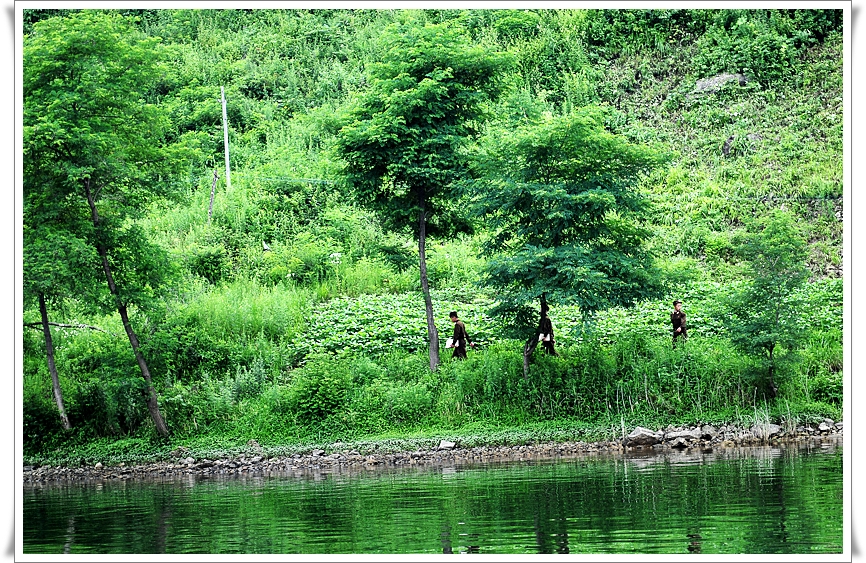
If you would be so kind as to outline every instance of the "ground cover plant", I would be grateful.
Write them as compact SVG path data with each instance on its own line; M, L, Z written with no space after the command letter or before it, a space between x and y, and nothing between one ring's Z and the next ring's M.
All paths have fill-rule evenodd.
M27 10L25 20L25 147L23 397L23 446L28 460L145 459L184 444L212 452L235 451L252 439L278 452L337 442L408 447L450 436L465 445L550 439L616 438L626 426L742 422L761 417L791 424L841 416L843 402L842 267L842 30L839 10ZM139 54L162 70L153 81L128 76L130 93L145 102L153 127L128 150L123 131L94 120L72 123L37 111L48 92L63 93L64 83L41 84L35 71L51 53L50 37L94 18L137 31ZM416 75L411 90L380 64L407 65L382 39L417 34L447 34L461 64ZM447 103L474 72L492 73L491 91L462 126L452 123ZM398 109L414 141L380 159L394 132L360 118ZM530 347L540 300L549 299L558 357ZM643 165L626 179L586 159L627 146ZM476 345L464 362L453 361L444 345L456 310ZM593 152L566 144L554 153L549 139L591 118ZM684 300L690 339L672 350L669 313L674 298ZM78 148L79 160L46 160L38 150L56 139ZM226 90L232 186L225 179L220 87ZM172 170L130 166L149 151L169 155ZM412 93L443 100L441 111L415 115ZM73 191L99 179L107 186L90 202ZM448 162L433 162L423 143L449 148ZM91 151L81 123L105 136ZM91 54L115 65L124 57L107 48ZM424 191L438 213L419 215L420 193ZM616 274L632 262L643 264L638 278ZM774 263L780 239L797 247ZM370 163L350 155L368 142ZM164 430L147 406L155 395ZM576 169L588 185L565 185ZM556 281L538 285L534 267ZM532 311L530 323L518 323L520 308ZM578 215L599 219L574 229ZM111 158L89 160L103 146ZM105 283L106 271L117 277L115 289ZM434 363L430 344L443 352Z

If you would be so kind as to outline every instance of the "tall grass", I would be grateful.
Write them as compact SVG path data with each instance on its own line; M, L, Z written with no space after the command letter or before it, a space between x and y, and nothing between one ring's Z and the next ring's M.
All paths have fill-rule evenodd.
M261 333L271 339L289 339L303 329L313 301L313 293L310 289L289 284L281 284L269 287L260 285L249 279L241 278L206 293L186 306L186 314L195 319L205 332L222 338L229 337L241 340L254 337Z
M385 433L455 432L476 423L488 428L509 428L544 422L577 423L619 431L641 425L659 428L668 424L727 423L767 423L772 419L791 420L814 413L814 402L802 393L795 378L786 383L772 409L751 383L751 375L758 367L751 359L742 357L722 339L692 341L672 351L669 341L636 336L603 347L594 342L564 347L560 358L536 354L528 379L523 379L519 342L504 342L473 353L464 362L445 358L437 373L427 370L425 354L396 352L376 358L350 356L317 358L291 373L290 378L261 384L250 395L222 398L233 430L222 429L233 436L277 441L302 436L347 440ZM237 384L237 380L225 382L224 389Z

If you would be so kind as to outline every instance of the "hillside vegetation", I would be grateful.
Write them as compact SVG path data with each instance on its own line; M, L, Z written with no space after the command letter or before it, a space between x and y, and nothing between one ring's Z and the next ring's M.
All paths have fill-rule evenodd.
M770 419L789 424L842 416L843 48L841 10L90 10L25 10L24 452L28 460L127 457L183 445L207 450L255 441L263 445L513 433L513 439L618 435L623 427ZM455 143L448 176L437 185L436 211L426 222L426 269L432 313L442 345L441 363L431 369L416 227L394 208L389 216L361 190L357 162L344 159L348 127L381 85L382 62L394 58L385 37L440 29L442 23L480 57L499 57L490 92ZM508 222L508 208L482 205L520 182L546 189L543 157L529 173L516 164L521 151L555 137L562 122L599 128L591 138L653 164L628 178L600 220L619 228L598 244L646 257L645 266L598 266L610 248L580 271L644 277L610 293L578 294L580 274L547 289L559 356L534 349L524 373L524 346L536 333L538 295L518 292L498 276L506 264L515 283L548 248L516 246L521 234L559 221L556 205L530 223ZM28 78L28 72L64 49L51 34L90 33L96 25L136 31L125 54L155 69L127 87L130 130L115 124L87 132L46 118L53 65ZM453 361L444 345L456 310L476 345L465 361ZM671 349L671 300L681 299L688 317L689 341ZM49 152L64 143L64 154L110 153L110 165L77 161L60 171ZM52 360L70 429L64 429L46 356L45 319L50 321ZM109 104L98 82L56 99ZM117 305L127 311L151 379L143 378ZM225 91L232 185L226 179L221 88ZM104 179L96 200L57 195ZM163 440L147 401L152 388L169 433ZM98 249L103 249L120 288L110 293ZM586 147L562 157L566 164L591 153ZM106 140L121 134L141 139L134 145ZM588 214L565 220L578 227Z

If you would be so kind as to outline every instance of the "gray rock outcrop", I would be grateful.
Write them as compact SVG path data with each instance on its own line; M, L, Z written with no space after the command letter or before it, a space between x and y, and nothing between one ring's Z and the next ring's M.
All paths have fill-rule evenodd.
M665 433L664 438L667 441L674 440L678 438L682 438L688 440L697 440L701 438L701 428L693 428L679 431L674 431Z
M701 426L700 438L707 440L712 440L718 436L719 432L715 427L709 424Z
M651 430L638 426L626 437L624 445L627 447L646 446L651 446L661 441L662 437L660 434Z
M726 84L735 80L740 86L744 86L751 81L746 75L738 73L734 74L723 73L709 78L698 80L695 85L694 93L709 93L718 91Z

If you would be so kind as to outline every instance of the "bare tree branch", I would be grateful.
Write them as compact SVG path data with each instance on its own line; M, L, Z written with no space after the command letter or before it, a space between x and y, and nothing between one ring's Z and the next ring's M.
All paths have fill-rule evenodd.
M115 334L95 326L88 325L84 324L66 324L54 322L49 322L48 325L55 326L61 328L85 328L102 332L115 336ZM42 323L38 322L32 323L25 323L24 325L25 327L41 329Z

